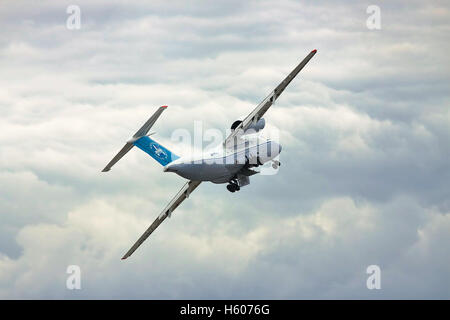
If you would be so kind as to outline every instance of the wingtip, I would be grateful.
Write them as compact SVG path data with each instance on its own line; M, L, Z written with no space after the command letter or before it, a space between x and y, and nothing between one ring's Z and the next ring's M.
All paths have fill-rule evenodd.
M163 106L160 107L162 108L167 108L169 106L165 105Z
M127 257L126 257L125 256L120 259L123 260L127 259Z
M317 51L317 49L315 49L310 52L312 52L316 53Z

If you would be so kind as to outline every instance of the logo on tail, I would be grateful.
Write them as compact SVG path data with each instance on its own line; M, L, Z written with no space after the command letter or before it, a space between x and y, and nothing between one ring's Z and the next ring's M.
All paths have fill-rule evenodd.
M149 145L150 149L153 150L154 154L158 157L162 159L167 159L168 157L168 156L165 151L156 144L157 143L151 142Z

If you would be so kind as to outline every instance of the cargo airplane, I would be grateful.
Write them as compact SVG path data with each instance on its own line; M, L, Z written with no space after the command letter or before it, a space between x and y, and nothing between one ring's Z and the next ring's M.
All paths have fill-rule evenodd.
M262 137L259 132L265 127L265 121L262 117L290 83L316 53L314 49L305 57L283 81L244 119L235 121L231 126L231 132L222 145L196 156L179 156L174 153L151 138L149 132L151 128L167 106L161 106L133 136L110 162L105 167L101 172L106 172L129 151L135 146L139 148L148 154L163 166L163 172L172 172L188 180L176 195L162 211L156 219L123 257L122 260L128 258L166 218L171 216L174 210L203 182L209 182L221 184L227 184L227 190L234 193L250 183L250 176L258 173L256 168L268 162L272 162L272 166L277 169L280 163L275 159L283 149L278 142Z

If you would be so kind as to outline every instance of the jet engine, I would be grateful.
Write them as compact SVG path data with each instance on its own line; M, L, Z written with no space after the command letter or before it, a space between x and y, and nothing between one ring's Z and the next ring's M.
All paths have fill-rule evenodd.
M266 119L262 118L260 120L255 123L250 125L247 129L246 131L248 130L252 130L255 132L257 132L261 130L265 127L265 120ZM237 120L232 124L231 129L233 130L237 128L242 122L241 120Z

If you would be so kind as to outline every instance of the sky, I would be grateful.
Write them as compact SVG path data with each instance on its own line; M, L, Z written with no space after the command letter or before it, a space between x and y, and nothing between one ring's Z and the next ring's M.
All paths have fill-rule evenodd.
M0 299L450 299L450 76L450 4L446 1L189 1L70 1L12 1L0 0ZM252 176L250 185L230 194L222 184L203 183L127 261L119 260L182 186L185 180L172 173L164 173L160 165L138 149L130 151L109 173L100 172L125 142L161 104L169 106L156 123L154 138L179 155L192 148L170 138L178 128L193 132L195 123L225 132L235 120L246 115L314 48L319 51L266 114L267 128L277 128L282 149L280 170L273 176ZM67 289L68 267L74 265L81 269L81 289ZM381 289L367 289L368 266L380 266ZM75 4L81 9L80 29L67 28L68 6ZM368 5L377 5L380 10L380 28L368 28Z

